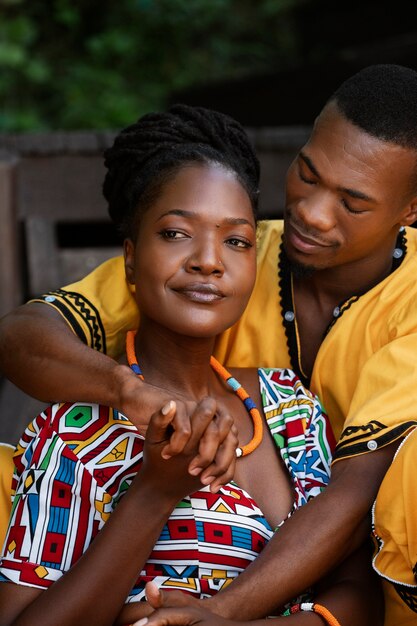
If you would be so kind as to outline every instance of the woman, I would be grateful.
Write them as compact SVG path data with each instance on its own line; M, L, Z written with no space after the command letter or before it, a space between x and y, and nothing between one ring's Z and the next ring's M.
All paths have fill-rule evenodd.
M275 531L300 506L323 489L328 482L331 436L319 404L289 370L235 370L228 374L211 357L215 336L238 320L250 296L255 279L256 213L259 165L242 128L230 118L204 109L176 106L166 114L151 114L121 132L106 155L107 174L103 188L112 218L124 234L125 274L142 315L137 334L127 333L128 362L134 372L161 390L161 408L151 419L145 442L128 418L111 408L85 403L53 405L33 421L21 439L16 454L16 493L0 569L0 623L20 626L41 620L42 625L127 624L149 614L150 608L143 600L145 583L153 579L161 588L186 590L200 597L211 596L231 582L261 551ZM366 571L354 572L362 586L351 585L351 575L339 577L318 593L346 626L377 623L367 615ZM294 624L320 623L321 616L294 613L288 619ZM192 414L189 423L169 395L174 392ZM227 468L236 448L237 458L232 482ZM219 413L233 416L233 426L227 416L220 424Z

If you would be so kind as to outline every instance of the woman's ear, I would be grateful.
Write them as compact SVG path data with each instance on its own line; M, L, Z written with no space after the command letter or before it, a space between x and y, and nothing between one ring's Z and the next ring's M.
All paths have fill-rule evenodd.
M131 239L125 239L123 245L124 253L124 257L125 273L127 281L131 284L135 284L135 248L134 244Z

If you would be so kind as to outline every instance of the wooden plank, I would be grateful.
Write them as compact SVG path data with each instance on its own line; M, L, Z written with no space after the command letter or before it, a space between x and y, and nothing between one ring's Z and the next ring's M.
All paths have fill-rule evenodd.
M101 154L104 149L112 145L115 135L115 131L54 131L41 133L33 132L23 134L5 133L0 133L0 150L12 152L21 156L35 155L39 156L71 154L83 155L88 154Z
M25 394L8 380L4 379L0 381L0 441L15 445L29 422L45 408L45 403L37 400Z
M297 152L298 151L294 148L281 153L277 153L270 150L262 150L259 154L259 158L261 166L259 208L259 215L260 219L269 218L282 218L283 212L285 205L285 183L286 173Z
M29 217L25 223L29 288L30 296L39 295L48 290L62 286L61 281L61 272L53 222L39 217Z
M17 199L19 219L24 219L29 216L35 216L47 218L54 221L81 221L108 220L106 205L101 190L105 172L102 156L56 156L52 157L42 157L24 158L20 160L17 173Z
M12 158L0 162L0 278L0 316L2 316L20 304L22 296L22 288L20 268L19 249L19 241L17 225L15 217L14 178L17 160Z

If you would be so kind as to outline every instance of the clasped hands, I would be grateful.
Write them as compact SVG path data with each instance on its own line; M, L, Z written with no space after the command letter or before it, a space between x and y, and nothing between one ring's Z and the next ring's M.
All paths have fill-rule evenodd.
M189 481L190 492L181 494L180 498L203 486L209 485L212 492L216 492L233 478L236 460L235 451L238 444L238 433L232 417L225 407L220 405L213 398L207 397L198 402L192 402L140 380L127 368L120 366L123 375L120 387L120 400L118 408L134 423L140 433L146 436L143 467L141 470L142 478L150 467L153 474L165 475L168 469L171 485L176 478L181 481L185 479L184 473L193 480ZM179 491L189 487L179 485ZM159 487L165 487L159 482Z

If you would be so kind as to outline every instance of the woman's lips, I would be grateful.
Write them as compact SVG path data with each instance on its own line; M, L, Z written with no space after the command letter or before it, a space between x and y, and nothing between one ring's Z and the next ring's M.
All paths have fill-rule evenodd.
M182 295L193 302L206 304L218 301L225 297L223 293L213 284L201 283L193 283L173 289L178 293Z

